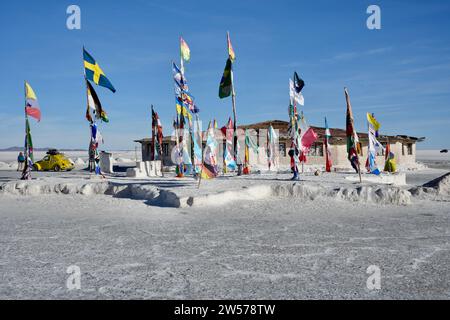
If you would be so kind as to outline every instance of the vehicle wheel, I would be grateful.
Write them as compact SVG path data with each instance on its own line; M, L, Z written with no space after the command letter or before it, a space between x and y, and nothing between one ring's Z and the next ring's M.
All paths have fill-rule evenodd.
M57 165L55 165L53 169L55 172L58 172L62 169Z
M33 168L35 171L39 171L39 169L38 165L34 164L33 167Z

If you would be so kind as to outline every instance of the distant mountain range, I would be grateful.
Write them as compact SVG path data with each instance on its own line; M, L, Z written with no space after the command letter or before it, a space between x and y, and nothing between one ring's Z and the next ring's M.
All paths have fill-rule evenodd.
M86 149L63 149L51 148L47 147L45 148L35 148L32 150L37 151L47 151L50 149L56 149L63 152L82 151L86 151ZM6 148L4 149L0 149L0 152L19 152L24 150L24 147L19 147L15 146L13 147Z

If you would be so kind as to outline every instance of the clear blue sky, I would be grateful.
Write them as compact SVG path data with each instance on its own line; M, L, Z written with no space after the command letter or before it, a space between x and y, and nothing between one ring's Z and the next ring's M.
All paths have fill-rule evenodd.
M89 137L88 124L84 118L86 99L83 81L82 52L83 44L97 60L117 90L115 94L101 87L96 88L110 119L110 124L101 124L106 149L135 149L132 140L150 135L150 104L154 104L161 117L167 134L175 111L170 60L179 61L179 34L183 36L191 48L191 62L186 65L186 76L201 112L200 116L205 122L216 116L222 126L231 113L231 101L218 99L218 86L226 60L226 30L230 31L237 58L234 68L237 97L238 123L242 124L272 119L287 120L288 94L288 79L296 70L306 82L304 111L310 125L323 125L323 117L327 116L331 127L345 127L345 112L344 85L350 90L357 130L365 130L365 112L374 112L382 126L382 133L428 137L420 148L450 148L450 1L298 1L263 1L259 0L217 1L56 1L11 1L0 5L0 36L3 44L0 53L0 148L23 144L23 80L27 79L36 91L43 114L42 123L31 123L35 147L55 146L61 148L87 147ZM366 10L369 4L379 4L382 12L382 29L373 31L366 29ZM81 6L82 30L67 30L66 25L66 9L71 3Z

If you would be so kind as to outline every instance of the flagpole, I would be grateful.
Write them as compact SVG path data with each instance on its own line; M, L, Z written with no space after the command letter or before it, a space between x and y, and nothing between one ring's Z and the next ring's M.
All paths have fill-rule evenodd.
M151 105L152 124L152 148L153 146L152 155L152 161L155 161L156 159L156 155L155 138L155 133L154 112L153 105Z
M96 166L95 165L93 162L94 161L95 163L95 158L93 159L91 159L91 151L92 135L92 131L91 127L92 123L92 116L91 118L89 130L90 132L90 139L88 147L88 169L90 173L92 173L92 169L91 171L92 165ZM86 95L87 109L87 113L88 111L90 116L90 112L89 107L90 109L89 102L89 94L88 92L89 90L87 82L88 81L85 74L85 70L84 73L84 82L86 89ZM87 119L88 121L90 120L88 119Z
M193 172L193 176L197 175L196 174L195 167L196 169L195 161L195 157L194 153L193 146L194 141L192 141L191 146L191 159ZM184 76L184 71L185 73L184 66L184 61L181 49L181 41L182 37L180 35L180 70L182 74L183 78ZM191 138L192 140L195 139L195 135L194 132L195 128L189 128L192 130L191 134ZM197 113L195 115L197 123L198 126L198 123L199 119Z
M237 141L238 143L237 130L237 123L236 102L236 96L234 86L234 84L233 67L231 65L231 76L232 96L232 106L234 125L233 123L234 137L234 156L236 163L238 166L238 175L241 175L241 164L238 164Z
M181 41L182 37L180 35L180 69L182 78L184 78L184 63L182 54L181 49ZM181 172L179 174L181 177L184 176L184 164L183 160L184 154L183 145L181 146L182 150L182 154L181 158L182 162L181 161L180 168ZM179 127L181 120L181 116L183 116L183 106L181 105L180 115L178 118L178 112L177 115L177 124ZM183 133L182 131L183 137L183 144L184 142L184 126L183 129ZM179 136L177 136L177 139L179 139ZM180 97L181 99L183 98L181 97Z
M89 90L87 82L86 71L84 61L84 45L83 48L83 56L82 60L84 79L84 83L86 90L86 100L87 106L86 104L87 109L87 113L88 111L90 116L89 96L88 91ZM90 173L92 173L91 166L92 162L91 155L91 149L92 135L92 131L91 127L89 127L90 135L91 136L90 139L88 146L88 169ZM92 125L92 121L93 121L91 118L90 126ZM95 162L95 158L93 161ZM88 121L90 120L88 119L87 119Z
M205 153L203 149L203 137L201 131L200 134L201 140L202 160L202 164L200 169L200 173L198 187L197 187L199 190L202 179L202 176L204 164L204 153ZM211 121L210 120L208 127L207 137L208 137L209 131L211 125ZM208 146L205 146L205 150L206 152L206 147Z
M25 164L22 173L22 180L29 179L31 178L30 173L27 176L27 173L29 165L28 143L29 139L28 135L27 124L28 117L26 111L26 98L27 94L26 89L26 81L24 81L24 106L25 126L25 143L24 148L25 160Z

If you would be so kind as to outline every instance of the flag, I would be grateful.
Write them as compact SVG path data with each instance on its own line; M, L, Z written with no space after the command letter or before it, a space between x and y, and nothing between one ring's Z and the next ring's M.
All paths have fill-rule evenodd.
M188 62L190 59L190 49L188 45L182 37L180 37L180 48L181 56L183 60Z
M31 134L31 130L30 125L28 119L26 119L26 135L25 148L28 155L29 161L31 161L29 165L31 165L32 166L34 162L34 154L32 138Z
M33 146L31 134L30 126L28 118L26 118L26 126L25 131L26 129L25 144L25 157L26 161L22 172L21 180L30 180L31 178L31 169L33 165L34 161L33 152Z
M243 174L245 175L249 175L250 173L249 155L249 147L246 142L245 144L244 153L244 163Z
M272 165L275 165L276 151L276 142L278 138L274 129L272 125L270 125L268 129L267 150L268 166L270 171Z
M368 171L373 174L378 175L381 173L377 166L376 160L376 156L378 152L384 149L380 142L376 138L377 133L377 128L380 129L380 124L376 121L374 117L367 112L368 128L368 135L369 139L368 152L368 157L366 165Z
M245 139L244 160L244 165L243 174L250 174L250 165L249 160L250 162L249 155L250 149L252 149L254 153L258 154L259 152L258 147L254 140L250 134L250 130L246 128L245 133Z
M153 151L153 155L154 161L156 158L156 153L157 153L162 156L162 148L163 132L163 128L160 119L158 115L154 110L152 104L151 112L152 110L152 137Z
M231 62L234 62L235 60L236 59L234 50L231 43L229 32L227 32L227 42L229 58L230 58Z
M41 113L38 101L35 93L31 86L26 82L25 83L25 87L26 105L25 109L26 115L30 116L34 118L39 122L40 122L41 118Z
M85 71L85 75L86 79L92 81L97 85L105 87L109 89L113 92L116 92L116 90L108 79L105 74L96 61L83 47L83 54Z
M395 156L393 152L391 152L390 145L389 141L388 141L386 146L385 153L385 164L384 171L389 172L395 172L396 170L396 165Z
M350 100L347 88L344 88L345 94L347 107L346 118L346 127L347 145L348 159L356 172L359 172L359 167L358 146L359 140L356 132L354 128L354 123L352 109Z
M290 97L292 106L295 102L298 103L300 105L304 106L304 98L301 92L297 92L294 81L291 79L289 79Z
M309 151L314 142L316 141L318 137L314 130L306 123L305 117L302 114L301 117L299 125L301 131L300 138L300 143L299 145L303 155L307 154Z
M377 136L378 138L378 131L379 131L381 126L379 122L375 119L374 114L371 114L367 113L367 119L368 123L372 126L375 131L376 138Z
M199 121L198 119L194 121L195 123L194 129L192 130L193 148L194 168L197 174L200 170L202 165L202 133L200 127Z
M98 128L97 124L93 123L92 125L91 123L91 140L93 144L94 144L96 148L98 147L99 143L103 143L103 139L102 136L99 131Z
M218 144L215 138L214 132L214 128L210 122L208 126L207 134L207 138L206 145L204 151L204 158L201 171L201 177L204 179L212 179L218 175L217 162L217 148Z
M232 69L232 63L231 58L228 58L226 64L219 88L219 96L221 99L227 97L229 97L232 93L232 73L231 75Z
M200 111L199 110L196 106L194 102L194 97L188 93L186 92L182 92L181 94L181 98L183 105L183 106L188 107L188 108L192 113L196 113Z
M108 124L109 120L106 113L103 109L100 101L93 87L90 83L90 82L86 80L87 88L88 103L88 107L86 113L86 117L88 121L92 123L92 118L90 114L90 110L91 108L94 112L95 116L96 119L100 119Z
M331 154L331 147L329 143L329 139L331 138L331 133L329 128L328 126L327 119L325 116L325 136L324 143L325 147L326 167L326 172L331 172L332 163Z
M237 165L233 155L233 148L234 129L232 121L230 117L229 120L226 126L222 128L222 131L225 131L226 142L226 146L224 152L224 163L225 167L224 169L228 168L232 170L236 169Z
M181 115L186 118L188 118L189 121L192 121L192 116L184 105L181 99L182 98L176 97L175 96L177 114L180 116Z
M187 92L188 92L188 89L187 82L180 68L173 62L172 67L173 72L173 76L175 83L175 93L178 95L180 95L182 91Z
M296 93L299 94L300 94L305 85L305 82L298 76L297 72L294 72L294 88Z

